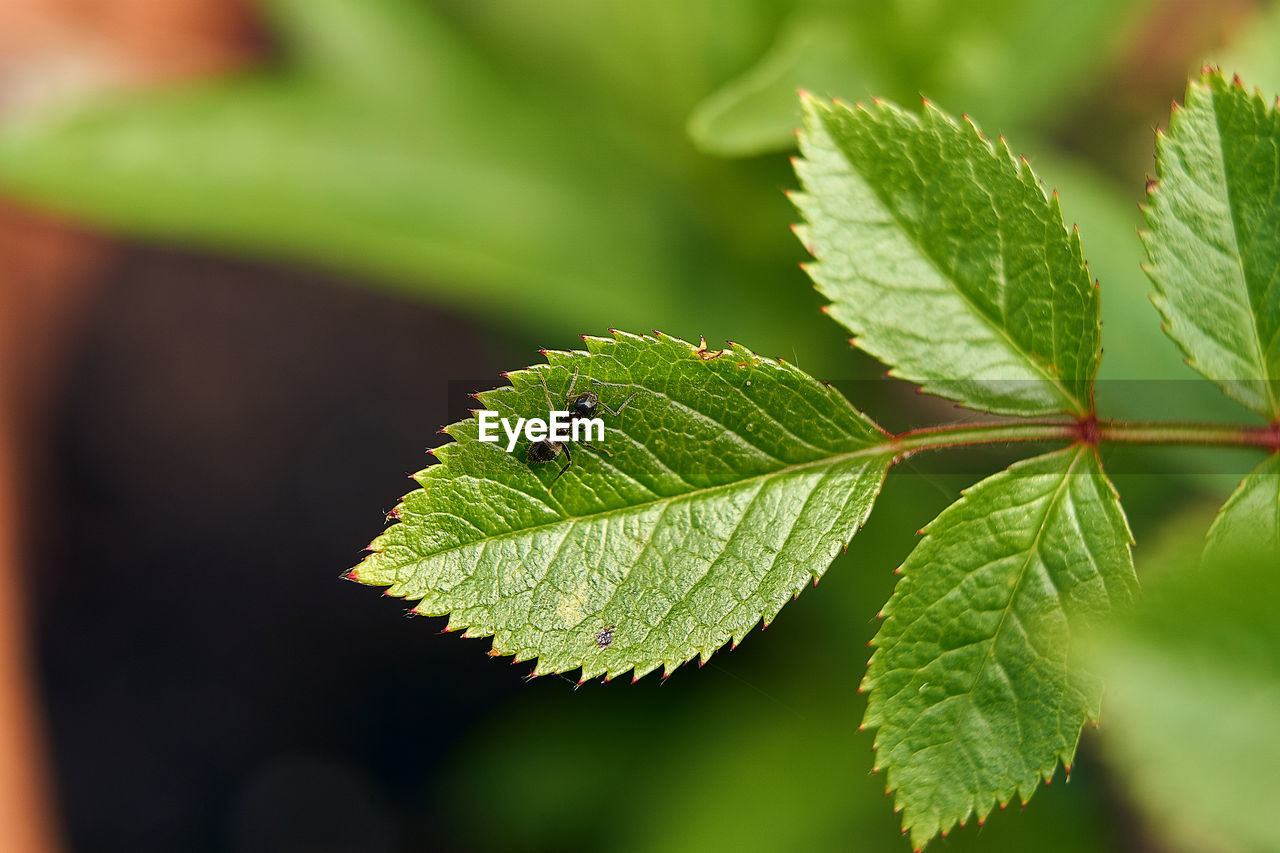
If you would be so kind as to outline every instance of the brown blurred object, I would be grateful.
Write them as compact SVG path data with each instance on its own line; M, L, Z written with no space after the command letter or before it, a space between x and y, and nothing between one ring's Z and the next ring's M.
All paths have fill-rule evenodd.
M101 243L81 232L0 203L0 386L0 738L0 850L40 852L56 849L43 750L42 726L33 695L23 584L30 573L22 568L37 565L29 558L32 544L23 536L44 449L42 440L59 362L72 336L73 321L91 275L103 258Z
M38 569L24 521L39 500L38 484L47 454L49 415L59 387L60 366L75 341L76 322L110 253L108 240L54 219L0 201L0 849L17 853L46 853L60 847L46 773L41 720L32 684L22 583ZM262 41L249 0L5 0L0 6L0 121L21 112L55 106L106 91L146 87L225 71L248 63L261 52Z
M245 65L261 52L262 41L250 0L6 0L0 7L0 115L86 97L104 91L135 88L214 74Z
M1163 88L1171 79L1180 83L1203 52L1230 42L1263 6L1256 0L1218 0L1210 4L1201 0L1165 0L1154 5L1123 59L1118 74L1131 85L1110 91L1113 98L1119 93L1133 100L1154 92L1159 99L1158 108L1167 112L1168 103Z
M1145 8L1123 50L1078 110L1063 112L1056 138L1061 148L1080 154L1084 160L1099 164L1132 189L1135 203L1145 199L1141 184L1132 177L1153 170L1152 130L1167 123L1171 101L1183 99L1187 75L1192 74L1212 51L1233 41L1266 6L1257 0L1158 0Z
M89 283L110 255L108 241L70 223L11 204L0 197L0 267L3 277L0 287L0 400L20 404L11 411L0 407L0 422L25 436L41 423L38 413L47 411L56 381L60 353L73 331L73 318L88 289Z

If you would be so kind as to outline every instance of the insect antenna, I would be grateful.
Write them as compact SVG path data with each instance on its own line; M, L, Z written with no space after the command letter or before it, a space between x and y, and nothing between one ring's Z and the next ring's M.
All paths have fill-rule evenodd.
M552 396L548 386L544 370L538 370L537 372L540 380L544 387L545 396L549 412L555 409Z
M612 416L618 416L624 408L632 402L638 394L638 391L634 391L623 403L618 406L616 410L611 408L601 400L597 400L597 404ZM593 383L603 386L608 385L618 387L618 383L605 383L599 380L592 379Z
M576 387L576 383L579 377L579 368L575 367L570 384L569 389L566 395L566 399L571 399L576 396L573 389Z

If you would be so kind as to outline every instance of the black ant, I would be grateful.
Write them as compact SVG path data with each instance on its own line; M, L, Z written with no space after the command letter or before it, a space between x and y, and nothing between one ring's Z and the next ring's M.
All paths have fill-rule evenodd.
M610 408L600 400L598 394L589 391L574 395L574 390L579 372L575 369L566 399L570 401L570 422L594 418L599 407L615 417L636 397L635 392L615 410ZM530 463L550 462L563 453L567 461L548 486L548 491L571 466L573 462L567 443L555 441L547 438L529 444L526 455ZM539 370L538 375L544 386L549 410L552 408L552 398L543 372ZM609 456L612 454L602 448L594 447L583 442L585 446Z
M599 399L599 395L591 391L584 392L575 395L574 390L578 377L578 372L575 368L567 398L571 405L570 414L571 420L590 419L596 417L598 407L616 418L636 396L638 392L634 392L615 410L610 408ZM597 380L591 380L599 384L605 384Z

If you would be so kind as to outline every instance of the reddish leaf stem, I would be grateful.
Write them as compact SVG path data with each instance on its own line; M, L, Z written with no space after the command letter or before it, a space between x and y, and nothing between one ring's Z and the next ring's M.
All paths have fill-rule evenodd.
M1094 444L1109 442L1155 445L1210 446L1254 448L1280 453L1280 423L1266 426L1250 426L1226 423L1160 423L1108 421L1090 417L1078 420L993 422L935 427L913 430L893 436L889 444L901 457L920 451L983 444L1066 441Z

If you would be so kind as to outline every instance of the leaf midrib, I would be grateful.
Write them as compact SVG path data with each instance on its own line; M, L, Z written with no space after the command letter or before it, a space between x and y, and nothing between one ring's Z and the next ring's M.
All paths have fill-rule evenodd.
M933 256L905 225L903 220L888 202L885 195L858 169L840 146L835 143L834 148L845 163L866 185L889 214L899 229L940 277L952 285L952 289L977 317L990 327L1009 347L1058 391L1073 413L1084 416L1089 411L1062 382L1011 337L1006 329L978 305L964 290L957 286L955 278L941 267ZM820 116L829 137L836 143L836 137L830 125ZM925 385L933 384L926 380Z
M671 496L665 496L642 502L590 514L563 516L544 523L475 539L452 547L425 554L419 554L418 562L459 551L469 547L509 538L523 537L548 528L567 523L576 523L584 519L592 520L611 517L682 499L700 497L760 480L765 480L809 469L830 466L860 458L873 459L878 456L892 457L893 453L890 441L873 446L788 466L748 477Z
M1084 450L1083 446L1077 452L1063 473L1060 482L1049 499L1032 541L1028 546L1025 559L1019 571L1019 575L998 625L992 634L989 648L965 695L971 694L981 680L992 657L999 638L1010 613L1013 609L1022 585L1029 572L1033 556L1038 552L1040 542L1049 523L1050 518L1061 499L1076 465L1082 457Z
M1213 113L1216 136L1214 144L1218 154L1217 164L1220 174L1222 191L1227 210L1235 252L1235 260L1240 272L1240 278L1244 288L1244 295L1250 310L1250 327L1259 369L1261 373L1271 417L1275 419L1280 418L1280 401L1277 397L1261 337L1259 309L1255 303L1249 277L1245 269L1242 244L1234 206L1231 184L1227 176L1227 157L1224 145L1224 137L1221 114L1217 108L1218 94L1210 87L1208 91Z

